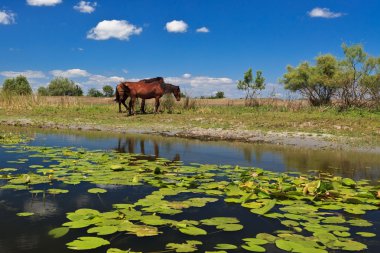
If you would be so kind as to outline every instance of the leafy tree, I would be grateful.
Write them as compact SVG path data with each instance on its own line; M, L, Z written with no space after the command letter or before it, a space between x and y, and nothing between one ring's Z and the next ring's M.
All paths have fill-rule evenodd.
M252 70L250 67L247 72L244 73L244 78L243 80L239 80L237 85L237 89L245 91L245 97L246 105L252 105L254 100L257 96L261 90L265 89L265 79L262 74L262 71L257 71L255 77L253 77Z
M93 97L102 97L104 96L103 93L102 93L98 90L94 88L90 88L92 89L89 89L88 94L88 96Z
M21 75L14 78L10 78L5 80L3 84L3 91L8 93L20 95L29 95L33 92L32 91L31 87L26 77Z
M300 94L308 99L311 105L318 106L330 103L332 97L335 93L337 89L336 81L339 74L339 66L338 62L334 56L328 54L319 56L316 59L316 65L312 66L307 62L301 63L298 67L287 66L287 72L281 81L285 85L285 89L288 89L294 92L300 92Z
M223 91L218 91L217 93L216 91L215 97L216 99L220 99L225 98L224 93Z
M38 95L43 96L49 96L49 92L47 88L42 86L38 88L37 93Z
M358 44L350 46L343 44L342 46L345 57L341 62L341 73L338 83L340 87L338 96L341 102L345 106L361 106L365 105L368 99L378 99L379 95L380 85L378 81L379 75L379 64L380 58L375 58L368 55L364 50L362 45Z
M71 80L62 77L58 77L54 79L53 79L48 86L47 90L48 88L49 95L54 96L80 96L84 95L82 89Z
M113 87L109 85L105 85L104 87L103 85L103 90L104 96L108 97L112 97L114 95L114 91Z

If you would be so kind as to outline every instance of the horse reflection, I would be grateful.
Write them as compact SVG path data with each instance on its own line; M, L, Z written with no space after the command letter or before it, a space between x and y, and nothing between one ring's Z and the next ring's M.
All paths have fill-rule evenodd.
M153 157L156 158L160 157L160 147L157 141L153 140L152 142L151 140L147 141L143 139L127 138L123 139L125 138L120 137L118 140L118 144L116 148L113 149L117 151L117 152L124 153L129 153L140 154ZM171 161L180 161L180 154L176 153ZM152 149L153 153L152 155L151 151Z

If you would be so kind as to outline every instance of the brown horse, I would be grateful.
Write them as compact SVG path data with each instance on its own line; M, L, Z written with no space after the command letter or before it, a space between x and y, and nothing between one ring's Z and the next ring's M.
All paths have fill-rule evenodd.
M126 99L129 95L131 98L129 104L129 114L131 115L135 113L134 106L136 98L142 98L141 108L141 112L145 114L145 99L155 98L156 101L155 106L155 113L158 113L158 108L160 104L159 100L164 94L173 93L177 101L180 101L180 90L179 86L176 86L171 84L165 83L162 77L155 77L157 78L139 80L139 82L124 82L122 89L123 94L123 99L119 99L119 101L123 101L124 106L127 108L123 100L124 98ZM120 108L120 102L119 103L119 110ZM118 93L119 88L116 92ZM117 99L118 94L115 98Z
M148 83L156 82L164 83L164 79L161 77L157 77L155 78L147 79L143 79L137 82L122 82L117 85L115 91L115 101L119 103L119 113L123 112L122 111L121 108L121 104L123 104L126 109L129 110L129 108L125 103L125 102L129 96L130 91L128 87L128 84L133 83L141 83L139 82ZM145 111L145 109L143 105L145 104L145 100L143 99L142 107L141 107L143 114Z

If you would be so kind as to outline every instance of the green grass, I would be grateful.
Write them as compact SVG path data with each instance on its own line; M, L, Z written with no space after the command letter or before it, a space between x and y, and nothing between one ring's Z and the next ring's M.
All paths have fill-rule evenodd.
M195 128L237 130L255 130L281 132L300 132L318 134L331 134L335 136L356 137L367 143L376 144L380 143L380 112L366 109L352 109L340 112L335 107L302 107L295 110L285 106L277 106L265 105L257 107L233 106L217 106L207 105L197 106L193 109L183 109L182 103L177 103L172 113L164 112L156 115L152 114L129 116L125 113L117 113L118 109L116 104L76 104L71 106L47 105L32 106L23 110L18 107L12 108L0 108L0 120L10 120L27 118L38 124L52 122L60 124L91 124L137 130L155 130L159 131L172 130L183 130ZM152 107L147 110L152 112Z

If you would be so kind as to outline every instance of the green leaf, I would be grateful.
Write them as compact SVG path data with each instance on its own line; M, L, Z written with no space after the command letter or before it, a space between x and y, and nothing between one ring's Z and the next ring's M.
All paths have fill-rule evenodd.
M107 235L112 234L118 231L118 227L116 226L101 226L97 227L91 228L87 230L87 233L97 233L97 235Z
M377 235L375 233L365 232L358 232L355 234L357 234L363 237L374 237Z
M242 245L242 249L243 248L248 251L255 252L265 252L266 250L266 249L258 245L252 244L248 245Z
M65 227L60 227L50 230L48 234L54 238L58 238L62 237L68 233L69 232L69 228Z
M67 245L69 249L76 250L88 250L98 248L105 245L109 245L111 243L110 242L101 238L97 237L79 237L79 238L73 241L66 244Z
M93 194L106 193L107 191L106 189L98 188L91 188L93 189L89 189L88 192Z
M196 236L197 235L206 235L207 233L206 231L200 228L199 228L192 226L187 226L183 228L179 228L179 231L185 234Z
M34 215L34 213L32 212L20 212L15 215L22 217L26 217Z
M267 201L263 207L256 209L251 209L251 212L257 214L262 215L270 211L276 204L276 200L274 199Z
M218 244L213 248L220 250L227 250L229 249L234 250L232 249L237 249L237 246L230 244Z

